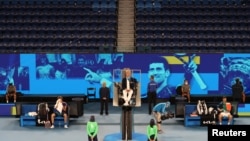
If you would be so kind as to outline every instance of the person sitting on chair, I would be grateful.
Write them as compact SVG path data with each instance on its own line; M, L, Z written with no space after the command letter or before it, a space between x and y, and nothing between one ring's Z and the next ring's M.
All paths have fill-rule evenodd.
M63 116L64 118L64 128L68 128L67 121L68 123L68 107L67 103L63 101L63 97L62 96L58 96L56 103L54 106L54 110L52 114L51 115L51 124L52 124L51 128L54 128L54 120L56 116Z
M16 102L17 97L16 92L16 87L12 84L14 83L9 83L9 84L6 91L6 102L9 103L9 100L12 96L14 98L14 102Z
M137 81L135 78L131 77L131 70L127 68L126 70L125 68L125 76L122 80L122 84L123 98L125 102L124 105L127 106L128 106L131 99L132 95L136 93L136 89Z
M228 119L228 124L229 126L231 122L233 117L231 113L231 109L232 107L231 103L227 102L227 98L224 96L223 96L222 100L219 104L218 107L218 111L220 112L218 116L219 123L221 126L222 122L222 118L225 117L229 118Z
M188 84L188 80L184 80L184 84L182 86L182 95L183 97L187 97L189 104L190 102L190 85Z

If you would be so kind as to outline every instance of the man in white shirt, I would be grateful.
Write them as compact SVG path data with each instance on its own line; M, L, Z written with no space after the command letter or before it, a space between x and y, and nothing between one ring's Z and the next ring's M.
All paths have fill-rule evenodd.
M58 96L56 103L54 106L54 110L52 114L51 115L51 124L52 124L51 128L54 128L54 120L56 116L63 116L64 118L64 128L68 128L68 107L67 103L63 101L63 97L62 96Z
M131 70L127 68L126 70L125 68L125 76L122 80L122 86L123 94L123 98L125 101L124 106L128 106L130 101L133 94L137 92L135 92L136 90L137 80L135 78L131 77Z

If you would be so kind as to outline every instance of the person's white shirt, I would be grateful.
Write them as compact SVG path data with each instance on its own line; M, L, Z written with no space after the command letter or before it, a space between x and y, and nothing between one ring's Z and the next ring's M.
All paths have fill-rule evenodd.
M54 107L58 112L62 113L63 108L63 104L62 101L58 100L57 101Z

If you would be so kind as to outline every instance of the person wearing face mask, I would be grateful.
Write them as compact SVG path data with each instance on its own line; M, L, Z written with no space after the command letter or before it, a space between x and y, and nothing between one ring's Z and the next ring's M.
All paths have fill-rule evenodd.
M182 86L182 95L183 97L187 97L189 104L190 102L190 86L188 82L188 80L184 80L184 84Z

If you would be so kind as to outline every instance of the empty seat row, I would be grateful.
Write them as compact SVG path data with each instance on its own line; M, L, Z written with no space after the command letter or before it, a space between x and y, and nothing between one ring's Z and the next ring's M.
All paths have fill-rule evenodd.
M151 0L153 1L149 0L137 0L135 1L139 4L146 3L151 3L152 5L157 2L162 3L160 4L173 5L190 5L194 4L201 5L201 4L208 5L208 4L215 5L222 5L226 4L230 5L233 4L238 5L242 4L246 2L245 0Z
M233 9L229 10L223 9L225 10L208 9L198 10L195 11L191 9L184 10L176 9L177 10L167 9L163 10L160 12L139 12L137 13L137 17L151 17L155 15L158 15L159 17L170 16L179 16L177 15L184 16L188 16L192 15L201 16L216 16L214 15L222 16L239 15L245 15L250 13L250 9L249 8L247 9L243 8L245 9L235 10Z
M31 5L38 4L49 4L47 5L54 4L56 5L61 4L67 4L71 5L82 4L91 4L95 2L115 2L118 0L101 0L103 1L99 0L10 0L12 1L8 0L0 0L0 3L3 4L9 5L14 4L27 4Z
M198 31L202 32L207 31L214 31L218 32L229 31L237 32L238 31L248 31L250 30L250 26L248 25L243 24L239 25L235 24L229 25L231 24L225 25L221 25L211 24L205 25L199 24L201 25L184 24L180 24L184 26L178 26L176 25L172 26L168 24L161 26L157 26L159 24L154 24L155 26L150 26L148 25L146 26L142 24L136 24L136 30L140 32L148 31L150 32L154 32L173 31L182 31L186 32L195 31L193 32Z
M0 12L0 15L6 16L11 15L16 16L14 15L31 16L36 15L40 16L43 15L47 16L51 15L58 16L68 16L66 15L73 16L89 15L98 16L102 16L108 15L106 16L116 15L116 13L115 12L110 10L108 11L98 11L96 12L92 10L69 10L63 9L57 10L47 9L35 10L31 9L29 10L17 9L9 10L5 9L4 11L3 8Z
M60 0L55 0L51 6L52 0L45 1L46 0L42 0L38 2L44 1L40 4L28 5L25 3L21 3L5 5L0 5L0 38L1 40L0 45L3 50L12 50L10 49L19 50L25 50L29 48L33 50L41 50L45 49L52 50L61 49L70 50L75 49L80 51L85 50L93 50L103 46L109 46L113 48L116 48L117 28L117 16L116 11L109 10L105 11L94 11L92 8L92 3L96 2L100 3L104 2L110 6L112 2L116 9L116 1L114 0L93 1L89 0L90 3L86 4L86 0L82 4L78 1L62 1L70 4L69 5L55 4ZM106 9L110 9L109 7L103 8Z
M148 46L157 48L158 47L166 47L164 48L171 47L177 48L180 47L201 47L199 48L206 47L236 47L234 48L241 47L248 48L250 46L250 42L245 41L243 42L237 41L239 42L228 41L222 42L224 41L212 41L214 40L208 41L202 40L198 41L194 40L190 41L186 40L187 41L175 41L163 42L165 41L159 42L150 41L142 42L136 42L136 46L139 47Z
M29 18L17 17L13 18L7 17L9 18L4 18L0 19L0 23L28 23L36 24L45 23L46 25L46 23L50 24L49 23L83 23L116 23L117 21L116 17L104 18L92 18L92 19L89 17L79 18L81 17L74 17L70 18L70 16L64 17L56 17L58 18L51 16L52 17L47 16L49 17L45 17L39 18L40 17L32 18L27 17Z

